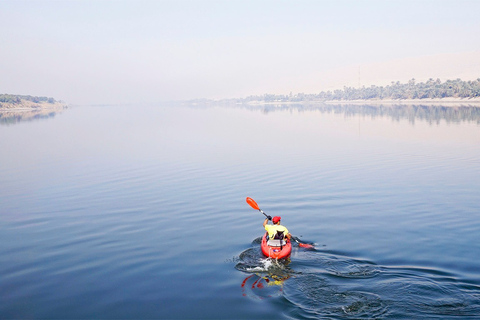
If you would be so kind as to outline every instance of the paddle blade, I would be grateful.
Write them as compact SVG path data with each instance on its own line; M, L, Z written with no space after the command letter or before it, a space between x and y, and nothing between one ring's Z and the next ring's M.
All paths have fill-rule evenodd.
M310 249L314 249L314 246L310 244L300 243L299 242L299 246L305 248Z
M314 249L315 247L313 245L305 243L300 242L297 237L292 236L291 239L292 239L296 242L297 242L299 246L305 248L310 249Z
M252 198L248 197L247 196L246 201L252 208L253 208L257 210L261 210L260 209L258 205Z

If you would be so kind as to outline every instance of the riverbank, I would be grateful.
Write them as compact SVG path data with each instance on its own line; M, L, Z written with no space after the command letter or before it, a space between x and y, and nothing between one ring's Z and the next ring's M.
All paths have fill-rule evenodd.
M60 102L56 102L52 103L44 102L37 103L23 100L18 103L0 103L0 124L10 124L42 118L47 118L52 117L56 114L60 113L67 108L67 104Z
M0 102L0 112L11 111L31 111L35 110L48 109L50 110L55 109L57 110L66 108L68 106L64 103L60 102L48 103L50 102L35 102L24 100L19 101L21 102L16 103L4 102Z

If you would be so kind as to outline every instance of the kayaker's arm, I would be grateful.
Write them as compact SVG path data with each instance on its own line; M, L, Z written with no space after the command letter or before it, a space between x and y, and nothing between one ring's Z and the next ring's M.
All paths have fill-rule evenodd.
M268 218L266 218L263 223L263 227L265 227L268 223L269 219L268 221Z
M265 220L263 224L263 226L264 228L267 224L269 220L272 220L272 217L269 215L267 215Z

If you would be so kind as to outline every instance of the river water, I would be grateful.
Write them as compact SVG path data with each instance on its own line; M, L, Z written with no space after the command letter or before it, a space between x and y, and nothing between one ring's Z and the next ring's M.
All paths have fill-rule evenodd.
M219 106L166 104L153 106L81 106L22 122L20 116L0 123L0 318L101 319L163 319L168 318L275 319L480 319L480 108L424 107L324 106L295 105L283 106ZM315 245L315 250L294 246L290 260L274 261L262 257L260 246L263 215L246 204L245 197L252 197L267 214L282 216L282 223L300 240Z

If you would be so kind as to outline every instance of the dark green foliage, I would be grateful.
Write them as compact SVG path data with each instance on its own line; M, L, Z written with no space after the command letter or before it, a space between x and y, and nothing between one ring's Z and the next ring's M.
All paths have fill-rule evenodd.
M20 100L19 96L7 94L0 94L0 102L7 103L19 103L20 101Z
M317 94L309 94L301 93L294 95L282 95L266 94L262 96L251 96L244 99L244 101L289 102L312 101L339 100L356 100L379 99L411 99L456 98L473 98L480 97L480 78L473 81L463 81L460 79L452 80L448 80L442 83L440 79L434 80L431 77L427 82L415 83L415 79L411 79L408 83L393 82L385 87L373 85L369 87L356 88L350 87L344 87L343 90L323 91Z
M21 102L23 100L30 101L36 103L40 103L44 102L52 104L56 103L56 100L52 98L48 97L41 97L26 95L20 95L4 94L0 94L0 103L8 103L17 104Z

